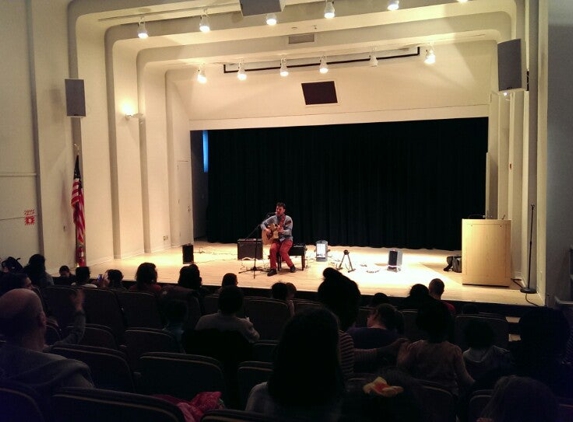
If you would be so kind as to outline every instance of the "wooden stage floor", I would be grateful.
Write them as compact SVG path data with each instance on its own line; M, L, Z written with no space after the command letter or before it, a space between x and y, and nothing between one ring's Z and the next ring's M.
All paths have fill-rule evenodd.
M442 271L446 264L446 256L457 254L451 251L402 249L403 254L401 271L396 272L387 270L388 248L329 246L328 260L324 262L315 261L315 245L308 245L305 271L301 270L301 257L293 257L293 261L298 270L291 274L285 264L281 273L271 277L261 271L248 271L238 274L239 286L251 288L270 288L276 281L293 282L298 290L316 292L322 280L322 272L327 266L338 267L344 255L344 249L349 252L340 271L356 282L364 295L371 295L377 292L385 292L388 296L405 297L413 284L420 283L427 285L434 278L441 278L445 284L444 300L492 303L516 305L529 305L528 300L538 305L544 305L538 294L526 295L520 292L520 285L513 283L508 287L493 287L469 285L462 285L462 274ZM238 273L253 268L254 263L252 259L238 260L237 244L210 243L203 241L194 241L194 260L200 269L204 286L218 286L224 274L228 272ZM118 259L90 266L92 277L109 269L114 268L122 271L126 280L133 280L138 265L143 262L154 262L158 269L158 279L160 283L176 283L180 269L183 265L181 247L177 247L155 253L150 253L123 259ZM257 261L257 267L262 269L270 267L267 259ZM349 260L355 270L349 272ZM266 247L264 257L268 254Z

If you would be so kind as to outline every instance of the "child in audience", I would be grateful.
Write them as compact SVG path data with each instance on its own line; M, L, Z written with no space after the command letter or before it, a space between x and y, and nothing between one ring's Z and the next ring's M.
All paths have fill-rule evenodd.
M437 383L457 396L461 390L466 390L473 384L474 380L467 372L460 348L446 340L451 321L451 314L445 305L439 301L435 301L431 305L425 306L419 310L416 322L420 328L428 333L428 340L420 340L402 347L398 355L397 363L398 367L410 373L413 377Z
M181 338L184 331L184 323L186 319L187 310L187 306L185 302L180 300L173 300L165 303L162 305L163 314L167 322L163 330L172 334L177 340L181 347L181 352L184 352L181 342Z
M123 291L127 290L122 283L123 278L123 274L120 270L114 269L108 269L104 275L104 279L108 279L108 288L114 290L123 290Z
M271 297L274 299L280 300L285 302L289 308L290 316L294 315L294 305L292 300L288 301L288 288L286 284L282 282L276 282L271 287Z
M140 264L136 272L135 278L136 282L134 285L129 288L129 291L134 291L145 292L153 294L157 296L161 293L161 286L157 283L158 273L157 275L156 264L145 262Z
M494 345L495 336L492 328L487 322L479 320L473 320L469 322L464 331L465 339L469 347L463 354L464 361L468 372L474 379L480 378L489 371L496 370L508 370L511 365L511 360L509 351Z
M217 291L216 293L219 294L223 288L224 288L228 286L237 286L238 284L238 279L236 274L232 273L227 273L223 276L221 286Z
M73 286L89 288L96 288L99 287L95 284L90 282L90 268L86 266L81 266L76 268L76 281L71 285Z

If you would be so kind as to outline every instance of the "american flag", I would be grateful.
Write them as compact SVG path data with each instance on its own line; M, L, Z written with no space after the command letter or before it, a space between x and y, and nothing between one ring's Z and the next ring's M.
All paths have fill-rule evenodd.
M84 201L82 184L79 163L79 155L78 155L75 162L74 175L72 190L71 204L73 208L73 220L76 227L76 261L79 266L85 266L84 245L85 226L84 213Z

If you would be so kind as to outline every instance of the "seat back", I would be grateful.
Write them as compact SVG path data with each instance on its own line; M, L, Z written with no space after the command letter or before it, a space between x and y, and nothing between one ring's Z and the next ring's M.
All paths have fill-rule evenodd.
M153 295L149 293L141 292L115 291L124 315L127 327L131 328L134 327L161 328L164 326L159 309L157 298Z
M101 347L111 349L118 350L118 346L116 340L112 331L109 327L103 325L95 324L86 324L84 334L79 344L91 346ZM72 327L72 326L67 327L68 333Z
M401 312L404 326L404 336L413 342L423 339L427 339L427 333L418 327L416 320L418 312L416 309L406 309L399 311Z
M169 285L165 286L161 295L161 302L162 306L169 306L169 302L175 300L186 302L187 314L184 327L191 330L195 328L197 322L202 315L199 301L190 289L185 288L178 286L172 286Z
M558 397L559 407L559 420L562 421L572 421L573 419L573 399L570 398L566 398Z
M472 393L469 399L468 406L468 415L467 422L476 422L482 415L483 411L489 402L491 398L492 394L492 390L479 390Z
M274 299L254 297L247 297L244 304L245 310L245 314L248 316L254 327L259 333L261 339L276 340L279 338L286 323L290 318L290 312L286 302Z
M218 360L205 356L176 353L151 352L141 356L139 365L142 385L146 394L166 394L186 400L190 400L198 394L202 392L217 391L221 392L223 401L227 401L227 389L222 366Z
M84 288L85 295L84 308L86 315L86 319L88 323L100 324L109 327L112 331L117 342L121 344L123 338L123 334L126 328L123 314L117 298L113 291L109 290L92 289Z
M310 308L314 309L319 308L323 308L324 306L319 302L310 300L302 299L298 299L294 298L293 301L295 313L299 313L303 310Z
M238 386L240 403L241 409L245 409L252 388L258 384L268 381L272 372L272 363L268 362L250 361L247 361L240 363L237 372Z
M75 313L75 309L70 298L75 294L75 289L70 287L60 286L49 286L43 289L42 294L47 308L47 313L54 317L57 320L59 327L65 327L73 322L73 318Z
M206 412L200 422L282 422L280 421L286 422L287 420L265 415L261 413L249 412L241 410L229 409L219 409Z
M464 332L471 320L479 320L487 323L492 329L495 336L494 341L494 345L507 349L509 340L509 324L507 320L495 317L490 317L477 314L463 314L455 317L454 322L454 334L455 342L464 352L468 347L465 337Z
M446 389L433 384L432 383L422 382L422 405L428 417L428 422L456 422L456 399L451 392Z
M71 359L82 361L90 368L92 379L97 388L107 389L128 392L135 392L135 388L132 373L124 353L117 350L85 345L62 345L52 347L51 352L65 357Z
M52 399L55 417L55 422L102 422L140 422L144 421L163 422L186 422L180 409L174 404L159 398L130 393L107 390L95 389L65 388L54 394Z
M256 361L265 362L273 362L275 349L278 344L278 340L261 340L256 342L252 346L252 360Z
M218 309L218 301L219 295L217 294L211 294L213 295L208 295L203 298L204 312L206 314L210 314L217 313Z
M366 327L367 325L367 320L373 308L369 307L360 307L355 325L357 327Z
M62 337L60 329L56 322L50 321L52 320L47 320L45 338L45 342L47 345L51 345L58 341L62 339Z
M124 337L124 341L128 362L133 371L138 371L139 359L144 353L153 352L162 352L179 353L181 349L180 345L174 336L170 333L159 329L143 328L133 328L125 330Z
M25 385L13 382L5 381L0 381L0 422L45 422L50 420L50 413L44 400L33 390Z

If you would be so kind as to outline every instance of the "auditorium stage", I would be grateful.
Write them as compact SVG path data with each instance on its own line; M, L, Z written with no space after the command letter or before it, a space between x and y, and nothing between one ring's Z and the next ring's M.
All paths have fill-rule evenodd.
M459 251L424 250L413 250L403 249L402 266L400 271L389 271L387 265L389 248L329 246L328 261L319 263L315 259L315 245L308 245L305 271L301 270L301 257L292 257L298 272L290 273L285 264L281 273L271 277L261 271L249 271L238 274L240 287L268 288L277 281L292 282L298 290L316 292L321 280L322 271L328 266L337 267L344 256L344 249L349 252L340 271L358 284L362 294L371 295L377 292L385 292L388 296L401 297L407 296L410 287L416 283L428 284L432 278L441 278L445 284L445 291L443 299L455 301L495 303L515 305L529 305L528 300L538 305L544 305L537 294L527 296L520 292L520 286L514 283L507 287L494 287L462 285L462 274L444 271L447 256L459 254ZM204 286L219 286L223 275L228 272L238 273L252 268L254 263L252 259L238 260L237 244L210 243L203 241L194 241L194 260L200 269ZM182 263L182 248L178 247L154 253L145 254L123 259L117 259L100 264L90 266L92 278L109 269L114 268L122 271L126 280L133 280L138 265L143 262L154 262L158 269L158 282L163 283L176 283ZM268 268L270 262L257 260L257 268ZM349 272L350 262L355 271ZM264 257L269 253L266 247Z

